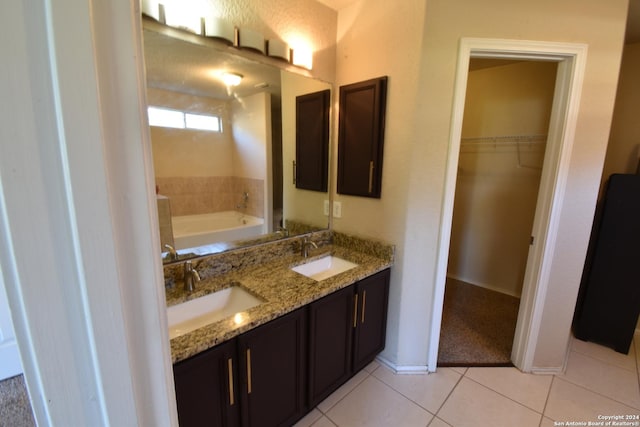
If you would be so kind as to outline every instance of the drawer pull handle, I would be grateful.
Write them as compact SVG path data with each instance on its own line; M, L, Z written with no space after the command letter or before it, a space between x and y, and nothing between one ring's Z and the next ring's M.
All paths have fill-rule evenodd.
M233 406L235 402L234 396L234 392L233 371L233 362L231 358L229 358L228 361L228 372L229 394L229 398L230 406Z
M363 325L365 321L366 299L366 291L367 290L363 291L362 302L362 309L361 318L361 322Z
M247 362L246 360L247 368L248 389L248 394L251 394L252 390L252 385L251 364L251 356L250 349L246 349L246 354Z
M354 299L354 306L353 323L353 327L356 328L357 324L357 313L358 299L358 295L356 292Z
M372 161L370 161L369 168L369 173L368 192L371 193L372 193L373 187L373 180L374 162Z

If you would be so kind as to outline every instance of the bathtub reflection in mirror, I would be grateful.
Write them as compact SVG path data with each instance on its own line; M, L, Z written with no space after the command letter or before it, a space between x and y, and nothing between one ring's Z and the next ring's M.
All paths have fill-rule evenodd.
M160 114L178 115L178 125L154 125L150 115L150 130L154 163L163 261L169 262L259 243L328 227L328 217L324 215L323 205L328 193L296 189L293 181L295 152L295 96L332 88L330 84L274 66L277 61L250 52L240 51L221 42L172 29L143 16L145 62L147 77L147 97L149 106L161 108ZM242 77L238 86L225 86L220 77L222 72L232 72ZM198 123L191 125L192 120L214 121L206 131Z

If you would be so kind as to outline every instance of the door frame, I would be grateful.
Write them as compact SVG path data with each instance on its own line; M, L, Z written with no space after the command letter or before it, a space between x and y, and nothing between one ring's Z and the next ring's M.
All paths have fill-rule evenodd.
M448 260L463 118L470 58L482 58L549 61L556 62L558 67L546 149L532 233L534 241L530 247L524 279L521 300L511 358L515 366L525 372L534 372L533 361L538 339L559 223L560 213L568 175L586 63L587 44L496 39L462 38L459 46L444 190L437 259L435 290L428 359L428 371L436 371Z

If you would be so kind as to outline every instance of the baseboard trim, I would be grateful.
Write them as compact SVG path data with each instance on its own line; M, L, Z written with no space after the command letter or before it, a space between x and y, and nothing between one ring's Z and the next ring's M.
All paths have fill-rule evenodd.
M530 370L532 374L541 375L556 375L561 374L565 371L562 367L552 368L546 368L534 367Z
M394 373L402 375L429 374L428 365L414 365L416 366L408 365L398 365L381 356L377 356L376 360L381 364L392 370Z
M520 299L522 294L516 293L505 291L505 289L474 281L467 279L454 275L447 274L447 278L449 278L467 283L476 286L507 295Z

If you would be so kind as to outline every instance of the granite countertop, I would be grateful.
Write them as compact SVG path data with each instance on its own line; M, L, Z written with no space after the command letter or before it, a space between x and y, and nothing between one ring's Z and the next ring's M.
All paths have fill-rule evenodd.
M229 317L170 340L173 363L181 361L283 315L389 267L393 264L393 257L363 252L343 246L328 244L310 250L310 255L306 260L300 254L284 256L267 262L262 262L229 271L200 281L193 293L188 294L181 290L181 285L167 292L167 305L169 306L199 297L234 285L241 287L266 301L242 313L242 315ZM354 268L319 282L292 271L291 267L314 260L330 254L359 265Z

